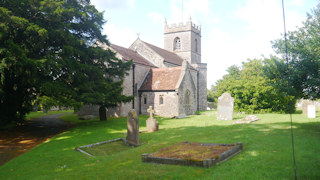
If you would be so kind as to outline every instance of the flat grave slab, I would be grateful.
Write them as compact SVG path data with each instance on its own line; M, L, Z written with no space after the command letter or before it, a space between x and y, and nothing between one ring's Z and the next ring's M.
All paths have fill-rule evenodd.
M227 144L205 143L194 143L186 141L167 147L163 148L156 152L151 154L142 154L142 161L148 163L171 164L176 165L195 166L204 167L208 168L220 162L224 161L233 156L239 153L242 149L242 143L232 144Z

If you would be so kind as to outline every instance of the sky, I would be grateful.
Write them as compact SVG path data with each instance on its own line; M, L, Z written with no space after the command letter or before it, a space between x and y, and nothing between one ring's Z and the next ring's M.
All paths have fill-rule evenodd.
M106 34L111 43L128 48L138 37L142 40L157 46L163 48L163 44L164 22L167 21L168 25L175 23L186 22L191 18L192 22L201 27L201 55L202 63L207 63L207 87L209 88L213 85L227 73L227 68L233 65L241 66L242 62L246 62L249 59L268 57L274 53L271 42L282 37L284 32L283 27L282 0L91 0L91 2L100 11L104 11L104 17L107 22L104 26L103 34ZM318 0L284 0L287 31L294 31L299 27L306 18L308 12L317 5Z

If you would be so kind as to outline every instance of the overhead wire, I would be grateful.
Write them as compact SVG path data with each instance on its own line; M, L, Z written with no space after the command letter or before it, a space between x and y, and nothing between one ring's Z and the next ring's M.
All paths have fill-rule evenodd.
M289 108L290 114L291 132L291 136L292 152L293 164L294 174L295 180L297 180L297 169L295 157L294 139L293 130L292 110L292 107L291 102L292 104L291 97L291 89L289 85L290 79L290 72L288 56L288 46L287 39L285 15L284 0L282 0L282 6L283 20L284 30L285 48L285 55L287 67L287 71L288 79L287 85L289 98Z

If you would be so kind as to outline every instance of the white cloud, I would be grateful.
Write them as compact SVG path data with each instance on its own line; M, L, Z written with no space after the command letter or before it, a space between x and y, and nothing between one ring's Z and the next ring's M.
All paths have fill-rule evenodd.
M224 32L217 28L213 28L208 32L210 32L207 36L207 38L202 39L202 61L203 63L207 63L208 67L207 76L207 85L209 89L218 79L219 79L225 74L226 74L225 70L230 66L234 64L233 61L238 54L236 54L235 50L237 50L233 44L232 46L232 39L231 35L226 32Z
M163 24L164 20L164 16L156 12L150 12L147 16L153 20L151 21L155 24L159 23Z
M247 54L250 59L249 55L253 57L258 57L262 54L267 55L273 53L270 41L280 38L284 32L283 25L282 6L281 1L275 0L267 0L269 1L261 0L249 0L245 6L236 12L236 17L243 20L247 22L247 33L241 41L237 42L244 47ZM287 10L286 13L286 26L287 30L295 30L297 25L298 27L301 23L304 18L295 12ZM272 10L270 13L270 8Z
M288 2L289 5L293 5L299 7L303 6L304 4L304 0L294 0L290 2Z
M134 8L135 6L135 1L137 0L91 0L91 3L95 5L96 8L100 11L102 11L108 9L121 9Z
M171 0L170 3L171 14L171 18L169 19L169 23L184 22L190 18L190 17L194 19L193 20L197 21L196 16L196 14L200 14L199 13L203 14L208 13L209 9L209 0Z
M245 30L242 36L231 34L235 32L231 30L225 31L220 30L217 28L213 28L207 36L208 40L202 39L202 59L208 61L208 86L215 83L219 79L226 73L227 68L234 64L239 65L248 59L258 58L262 58L261 54L267 56L274 53L270 41L280 38L283 33L282 5L281 1L275 0L248 0L246 4L235 12L234 17L239 19L247 23L243 26ZM286 11L286 20L287 30L294 30L301 24L303 17L292 11ZM234 27L237 28L243 28L243 27Z
M123 29L119 28L112 24L107 24L104 27L104 29L103 33L108 35L107 36L107 37L110 42L111 43L128 48L132 43L136 40L137 36L132 30L133 29Z

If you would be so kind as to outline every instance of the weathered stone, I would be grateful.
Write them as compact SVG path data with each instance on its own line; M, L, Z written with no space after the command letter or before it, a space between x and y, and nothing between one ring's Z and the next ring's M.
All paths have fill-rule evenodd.
M123 88L122 95L134 96L134 100L129 103L121 103L116 107L107 109L107 117L125 117L131 108L142 114L147 114L147 110L149 106L153 106L156 114L165 117L171 117L195 114L196 111L203 110L207 110L207 64L201 62L201 29L197 27L190 20L186 24L180 24L174 27L170 27L166 24L164 38L164 49L155 46L138 39L128 48L124 48L113 44L109 46L100 44L103 48L111 50L116 53L116 57L120 59L132 59L134 67L128 73L124 79L123 84ZM176 86L170 89L166 87L160 91L140 90L144 82L149 77L149 71L164 68L168 70L177 67L182 67L180 75L174 75L174 77L179 77L179 81L175 84ZM77 113L81 115L94 115L99 116L99 107L91 106L85 106ZM173 43L178 36L181 41L181 50L173 49ZM171 80L173 78L164 77L160 82ZM160 81L155 81L151 80L155 85ZM183 65L188 63L188 67ZM162 97L162 102L158 100ZM152 76L153 78L158 76Z
M226 92L227 93L223 93L218 99L217 117L217 120L232 120L233 118L234 99L235 98L232 98L230 94Z
M126 140L127 144L134 146L138 146L140 145L139 138L139 119L135 111L136 110L130 110L127 117L127 135Z
M79 120L88 120L96 118L96 116L92 115L83 115L85 116L81 116L80 115Z
M302 113L304 114L308 114L308 105L312 105L314 103L310 100L304 100L306 99L302 100L301 99L302 109Z
M249 115L244 118L239 120L238 120L232 123L235 124L245 124L246 122L246 124L256 121L260 120L261 119L254 115Z
M146 124L147 124L147 128L148 132L153 132L158 131L159 127L159 124L157 120L156 119L155 120L153 116L154 110L153 111L152 106L149 106L148 112L150 113L150 117L147 119Z
M217 108L216 104L212 102L208 102L207 105L208 105L208 109L206 110L212 110Z
M309 105L307 106L308 114L308 118L316 118L316 109L315 105Z

